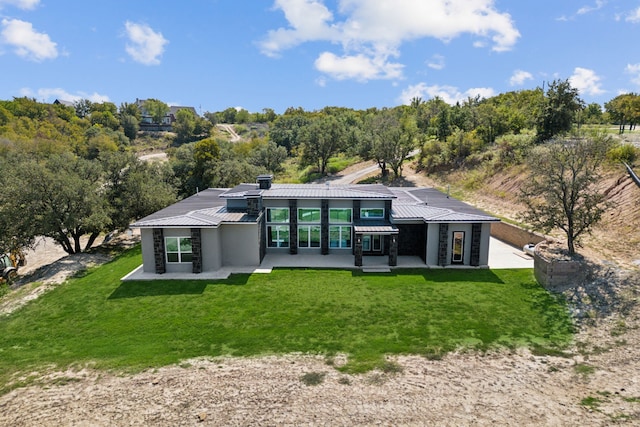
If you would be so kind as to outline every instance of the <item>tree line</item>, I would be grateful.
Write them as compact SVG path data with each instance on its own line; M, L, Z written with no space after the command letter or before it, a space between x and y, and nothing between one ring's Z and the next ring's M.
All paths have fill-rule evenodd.
M0 250L7 251L13 245L29 247L37 236L50 236L70 254L89 249L101 233L126 228L133 221L208 187L230 187L242 182L251 182L261 173L279 174L292 161L320 176L328 174L330 160L338 155L376 161L383 179L401 177L405 160L410 153L418 152L418 167L430 172L472 166L486 162L497 168L524 161L535 146L567 134L585 124L619 123L621 132L634 127L639 115L638 94L621 95L606 103L604 112L597 104L585 105L567 80L555 80L547 88L509 92L486 99L474 96L450 106L440 98L425 100L414 98L409 105L361 110L338 107L326 107L315 112L291 107L280 115L268 108L257 114L234 108L198 117L189 109L178 110L167 163L144 163L135 156L143 112L137 104L92 103L85 99L71 106L39 103L29 97L0 102L0 174L3 184L0 200ZM233 123L245 131L241 142L231 143L214 132L215 123ZM168 105L151 98L142 107L158 123L167 114ZM618 150L620 158L636 155L634 150ZM265 133L256 131L258 124L269 130Z

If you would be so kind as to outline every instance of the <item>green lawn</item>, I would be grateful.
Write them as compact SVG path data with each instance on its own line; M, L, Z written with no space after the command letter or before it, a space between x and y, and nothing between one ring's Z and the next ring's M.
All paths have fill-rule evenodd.
M90 362L99 368L136 370L168 364L196 356L247 356L296 352L323 354L347 353L350 361L345 370L356 372L380 366L385 354L408 354L437 355L460 347L482 350L498 346L515 347L525 345L546 349L561 349L570 342L573 330L565 305L536 284L531 270L404 270L386 274L364 274L358 271L279 269L270 274L236 275L222 281L184 281L120 282L120 278L141 263L140 252L138 248L125 253L117 259L57 288L8 317L0 319L0 390L14 373L30 371L44 365L62 367Z

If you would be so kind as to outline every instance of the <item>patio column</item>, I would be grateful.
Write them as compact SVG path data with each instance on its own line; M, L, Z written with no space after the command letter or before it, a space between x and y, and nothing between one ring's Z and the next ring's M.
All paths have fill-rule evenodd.
M397 266L398 254L398 235L396 234L391 234L389 237L390 244L389 251L389 266Z
M329 200L325 199L321 199L321 231L320 236L321 254L325 255L329 254Z
M480 266L480 253L481 241L482 223L472 223L471 241L470 264L472 266Z
M166 272L165 257L165 250L163 233L163 229L159 228L153 228L153 242L154 254L155 274L162 274Z
M354 253L355 257L355 266L360 267L362 266L363 262L363 249L362 234L356 232L355 237Z
M192 228L191 231L192 255L192 272L197 274L202 272L202 255L201 228Z
M440 223L439 226L439 233L438 256L438 265L443 266L447 266L448 255L448 223Z
M297 199L289 199L289 219L290 223L289 238L289 242L290 254L298 254L298 249L297 242L298 244L297 227Z

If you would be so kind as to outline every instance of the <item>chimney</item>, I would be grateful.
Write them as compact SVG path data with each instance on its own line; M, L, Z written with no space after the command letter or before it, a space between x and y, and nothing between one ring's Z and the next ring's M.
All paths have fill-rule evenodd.
M273 175L259 175L257 178L258 186L259 184L259 189L263 190L267 190L271 188L273 177Z

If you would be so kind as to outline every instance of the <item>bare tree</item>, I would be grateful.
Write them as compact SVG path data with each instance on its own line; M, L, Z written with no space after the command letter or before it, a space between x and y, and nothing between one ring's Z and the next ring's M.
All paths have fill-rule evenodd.
M596 185L600 178L598 167L603 159L610 141L607 137L555 139L535 150L528 160L531 171L530 178L521 190L520 199L528 208L520 217L528 223L546 233L554 229L560 229L566 234L568 253L573 256L581 235L590 232L593 226L601 220L603 214L610 204L602 193L598 192Z

